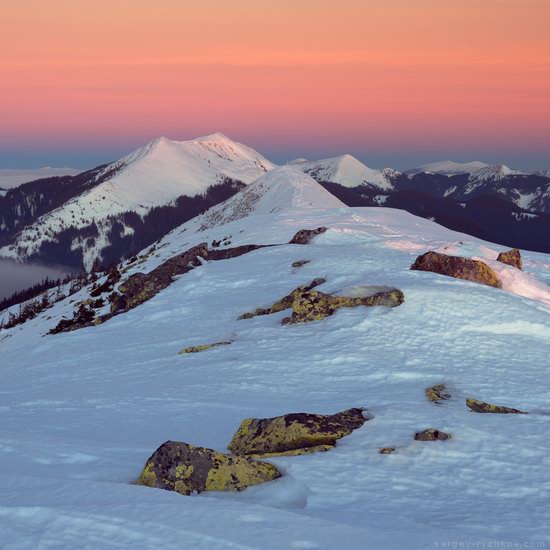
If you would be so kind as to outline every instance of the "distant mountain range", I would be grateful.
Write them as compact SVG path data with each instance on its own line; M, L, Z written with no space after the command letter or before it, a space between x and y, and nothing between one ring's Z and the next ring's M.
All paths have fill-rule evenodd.
M39 261L89 270L115 262L144 248L178 226L228 198L247 186L246 198L253 202L266 181L277 178L277 201L264 196L261 209L281 209L281 202L297 200L314 204L319 200L325 205L385 206L407 210L451 228L506 245L550 252L550 172L526 174L503 165L489 165L478 161L463 164L450 161L427 164L402 172L389 168L378 170L370 168L351 155L318 160L297 159L280 168L256 151L218 133L188 141L174 141L160 137L117 161L78 174L50 175L0 192L0 256L23 261ZM246 208L241 198L239 204L222 210L212 210L211 215L226 219ZM311 186L314 180L322 185Z

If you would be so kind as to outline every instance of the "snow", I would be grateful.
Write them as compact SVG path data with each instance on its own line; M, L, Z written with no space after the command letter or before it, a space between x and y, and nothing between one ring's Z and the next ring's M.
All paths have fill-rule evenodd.
M356 187L362 185L366 185L383 190L389 190L393 188L392 179L399 173L391 169L376 170L370 168L351 155L347 154L341 156L314 161L308 161L304 159L297 159L291 163L310 175L319 181L329 181L341 184L346 187Z
M462 163L451 161L437 161L439 162L428 163L405 171L405 173L412 176L423 172L441 174L450 176L453 175L467 173L471 173L481 169L489 167L489 165L483 162L477 161Z
M44 168L30 169L0 169L0 188L9 189L17 187L22 184L39 179L56 176L75 175L82 171L72 168L64 168L42 167Z
M292 167L272 171L252 185L263 188L246 212L235 208L237 195L220 208L243 213L208 225L208 213L169 233L145 262L127 272L148 271L172 255L201 242L231 236L232 245L286 243L299 228L329 227L310 244L267 247L228 261L208 262L177 279L171 286L141 306L101 325L55 336L41 336L86 295L85 289L20 327L0 332L2 367L0 446L0 539L4 548L137 548L278 549L285 548L418 550L462 543L481 548L499 541L550 545L550 466L548 356L550 313L548 302L549 255L524 252L525 274L493 261L502 247L454 232L403 211L384 208L346 208L309 195L318 187ZM242 419L302 411L332 413L353 406L366 407L372 419L327 453L271 459L286 475L279 480L235 494L203 494L190 497L133 485L149 455L165 440L174 439L224 450ZM405 303L396 309L343 309L328 319L303 325L281 326L285 312L237 322L239 314L270 304L313 277L326 277L322 292L340 292L368 285L396 286L404 291ZM463 255L485 258L506 283L503 290L408 269L419 252L448 248ZM463 403L467 396L527 410L529 415L483 415L470 412ZM439 406L426 401L423 388L445 382L453 398ZM453 433L452 439L440 442L416 442L412 434L429 426ZM189 356L178 356L181 347L232 338L233 344ZM379 455L381 446L397 446L395 454ZM298 271L291 268L292 261L312 260Z

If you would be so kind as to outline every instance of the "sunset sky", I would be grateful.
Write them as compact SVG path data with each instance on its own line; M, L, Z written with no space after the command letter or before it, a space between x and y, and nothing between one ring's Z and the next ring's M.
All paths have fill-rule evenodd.
M550 0L538 0L136 0L0 0L0 168L34 167L47 164L89 167L115 158L160 135L182 140L218 131L252 146L277 162L299 156L314 158L351 152L373 167L406 168L422 162L444 159L504 162L522 169L550 168Z

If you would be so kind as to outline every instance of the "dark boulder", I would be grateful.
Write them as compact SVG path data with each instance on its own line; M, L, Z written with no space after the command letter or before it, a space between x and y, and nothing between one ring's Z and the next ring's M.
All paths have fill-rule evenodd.
M427 441L446 440L451 438L451 434L448 434L442 431L438 430L434 428L428 428L415 434L414 439L418 441Z
M435 273L478 283L497 288L500 288L500 283L495 273L488 265L481 261L457 256L451 256L431 251L418 257L410 269Z
M326 232L329 229L325 227L321 227L312 230L306 229L298 231L289 242L289 244L300 244L302 245L309 244L315 236Z

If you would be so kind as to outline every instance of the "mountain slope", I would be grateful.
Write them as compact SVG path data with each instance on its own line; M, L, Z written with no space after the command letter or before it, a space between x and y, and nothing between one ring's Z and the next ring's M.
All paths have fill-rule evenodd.
M54 209L44 213L12 238L9 232L2 240L11 239L8 245L0 249L0 255L21 260L46 260L68 265L82 265L89 270L97 259L105 262L117 258L118 250L103 253L112 243L134 235L143 228L142 220L156 208L177 206L180 213L176 225L197 214L193 199L208 194L221 196L222 201L243 185L251 182L275 166L255 151L220 134L214 134L189 141L177 142L159 138L117 161L91 172L82 190ZM7 211L5 225L20 218L20 202L29 202L25 186L19 189L21 200L9 193L0 202L0 212ZM146 245L141 235L137 235L136 248L126 251L131 253ZM220 185L227 187L223 192L211 190ZM213 203L207 199L201 209L209 208ZM38 209L32 199L32 215ZM185 219L185 203L191 210Z
M293 548L423 550L438 541L550 541L544 526L550 522L547 460L550 441L542 436L548 429L547 349L550 331L549 255L524 253L525 273L494 261L500 248L399 210L376 208L292 208L277 212L248 215L201 231L193 220L174 230L137 262L122 264L123 278L148 271L194 245L232 235L232 245L286 243L299 228L329 227L309 245L285 245L263 248L229 260L206 262L180 277L151 300L103 324L54 336L41 336L89 296L89 286L18 328L0 332L3 402L1 459L0 530L5 546L23 540L28 547L74 548L89 543L95 547L181 548L182 539L196 548ZM172 492L135 486L134 482L152 451L165 440L179 440L223 451L243 418L266 418L290 412L332 413L353 406L365 406L371 419L327 453L269 459L286 473L281 479L234 494L205 493L187 497ZM396 309L346 309L324 320L298 326L280 326L285 312L239 321L240 314L275 302L298 285L325 276L322 292L351 293L371 285L396 286L405 292L405 303ZM431 249L484 258L506 279L506 291L408 269L417 255ZM464 404L468 396L527 410L529 415L472 414ZM424 388L444 382L453 398L438 405L426 401ZM430 426L453 434L448 441L415 442L414 433ZM182 347L230 339L232 344L192 355L177 355ZM380 447L396 447L392 455L379 454ZM299 270L290 266L294 261L311 260Z
M390 190L394 179L400 174L396 171L391 169L375 170L370 168L351 155L348 154L337 157L313 161L309 161L302 159L297 159L291 163L318 181L329 181L337 183L346 187L354 187L362 185L372 188L383 190Z

